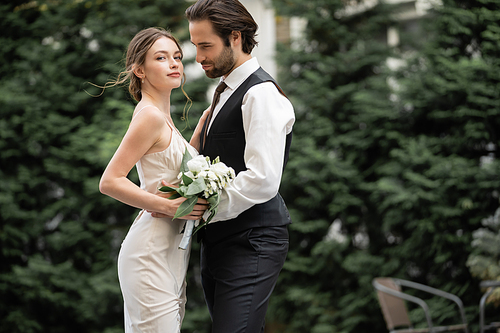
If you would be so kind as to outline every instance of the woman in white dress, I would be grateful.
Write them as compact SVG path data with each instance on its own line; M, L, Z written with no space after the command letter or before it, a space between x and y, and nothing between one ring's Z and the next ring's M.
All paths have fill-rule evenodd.
M180 87L183 78L182 51L176 39L166 30L155 28L149 28L138 33L129 44L126 59L126 71L122 72L130 80L129 91L138 102L128 129L122 141L103 174L99 186L101 192L129 205L142 209L135 220L122 244L118 260L118 274L124 301L125 333L179 333L184 313L186 299L185 292L185 280L189 257L189 249L183 250L178 249L182 236L181 232L186 219L196 220L200 218L207 207L205 200L200 199L192 213L179 219L163 218L154 218L148 211L160 212L171 218L184 198L170 200L156 194L162 179L176 185L183 154L187 148L192 156L199 154L182 136L175 127L170 114L170 97L172 89ZM126 177L135 164L140 180L140 188ZM192 140L197 140L200 129L196 128Z

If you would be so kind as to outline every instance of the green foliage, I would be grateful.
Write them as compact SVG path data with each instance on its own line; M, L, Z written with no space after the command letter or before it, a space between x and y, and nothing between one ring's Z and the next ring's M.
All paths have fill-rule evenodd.
M395 276L419 282L457 294L465 301L469 322L477 322L478 281L465 266L468 258L473 275L495 277L488 261L496 255L480 250L494 234L476 231L483 219L493 214L499 203L500 167L498 156L500 125L500 8L497 0L445 0L417 30L390 18L394 7L381 4L355 13L347 11L342 0L273 0L279 14L302 17L308 20L304 41L280 47L278 59L283 70L279 81L294 105L297 118L289 164L284 174L281 192L289 207L294 222L290 228L290 252L272 298L267 319L268 332L387 332L370 280L377 276ZM116 274L116 257L121 242L137 211L98 193L99 178L127 128L134 104L124 88L108 89L97 99L88 95L101 93L87 83L104 84L122 70L125 48L136 31L149 26L170 27L179 39L188 40L188 30L182 13L189 3L182 0L161 0L17 1L0 5L0 152L0 318L0 332L120 332L123 324L122 302ZM183 332L210 332L210 319L204 303L199 276L199 245L194 241L188 277L188 300ZM179 88L172 94L174 121L188 138L202 110L206 109L205 92L209 80L204 78L187 83L185 89L194 102L187 124L180 119L186 100ZM454 320L450 307L432 299L434 321L444 323ZM393 25L401 30L401 45L391 49L386 46L386 30ZM387 57L401 60L406 64L395 71L387 66ZM412 320L422 319L422 312L411 309Z
M373 318L381 315L375 303L370 280L385 260L367 251L367 239L371 246L378 246L380 231L377 225L375 213L368 198L367 182L375 177L374 173L381 161L376 158L388 153L391 143L401 136L396 130L400 127L396 112L392 112L388 97L390 92L386 83L388 72L384 64L390 54L381 37L390 21L386 7L381 5L357 15L339 15L345 7L342 1L287 1L275 3L287 15L302 15L309 19L304 44L297 48L282 47L280 57L284 70L280 80L294 105L296 113L291 158L285 172L281 191L292 213L290 252L272 301L269 321L282 322L284 332L338 332L383 330L383 324L379 322L374 325ZM341 228L334 233L334 221L338 221Z
M480 293L477 280L472 278L465 264L471 249L472 234L483 217L490 215L499 204L500 165L498 158L500 123L500 77L498 20L500 8L496 1L447 1L419 23L420 29L407 29L408 22L393 22L389 13L396 8L381 5L346 16L342 1L274 1L281 15L300 16L308 19L304 42L281 46L279 57L283 70L279 80L295 106L297 117L290 161L285 172L281 191L292 213L290 252L271 304L268 321L279 327L278 332L387 332L370 281L376 276L394 276L419 282L457 294L467 306L468 319L475 323ZM391 25L402 31L400 45L392 49L386 48L384 34ZM433 317L438 324L452 321L450 308L437 304ZM400 60L406 64L395 70L387 66L387 57ZM417 321L421 316L417 309L411 317Z
M182 0L158 1L138 1L93 0L89 1L12 1L0 4L0 59L0 161L0 299L0 332L103 332L110 333L123 331L123 305L116 273L116 259L121 241L138 211L99 193L98 184L100 176L128 127L134 104L125 87L107 89L100 98L90 96L101 93L88 82L101 85L114 78L123 68L123 59L129 40L141 29L152 26L169 27L179 39L186 40L187 28L183 13L188 4ZM206 107L204 93L206 79L185 89L196 102L190 126L195 124L198 116ZM179 88L172 96L174 117L180 128L186 127L180 117L186 100ZM190 302L196 308L204 309L200 288L193 283L191 290L195 295ZM206 322L208 316L200 311L186 320ZM137 182L135 171L129 177Z

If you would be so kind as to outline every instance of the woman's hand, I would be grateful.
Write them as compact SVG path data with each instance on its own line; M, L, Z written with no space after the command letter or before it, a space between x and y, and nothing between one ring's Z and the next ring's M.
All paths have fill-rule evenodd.
M173 218L178 208L187 198L181 197L174 199L168 199L168 205L166 209L167 213L163 213L151 211L147 210L153 217L158 218L164 218L166 217ZM192 220L197 220L201 219L204 213L208 208L208 204L207 200L198 197L198 201L195 205L191 213L185 216L180 217L179 219ZM168 198L173 194L158 191L157 195L164 198ZM164 180L161 181L162 185L172 187L178 187L177 186L170 184Z

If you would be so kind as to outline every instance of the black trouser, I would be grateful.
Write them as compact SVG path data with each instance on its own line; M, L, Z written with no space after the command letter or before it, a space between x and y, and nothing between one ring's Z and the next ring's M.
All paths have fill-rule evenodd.
M230 236L212 244L207 239L203 240L201 248L201 269L202 281L205 297L212 320L212 333L259 333L264 332L264 322L270 296L285 261L288 250L288 236L287 225L275 227L262 227L246 230Z

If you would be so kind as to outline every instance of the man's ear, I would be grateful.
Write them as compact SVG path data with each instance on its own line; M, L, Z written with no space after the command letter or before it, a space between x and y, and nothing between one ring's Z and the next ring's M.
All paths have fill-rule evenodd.
M237 45L241 44L242 40L241 33L240 31L232 31L228 38L229 38L230 42L233 46L237 46Z

